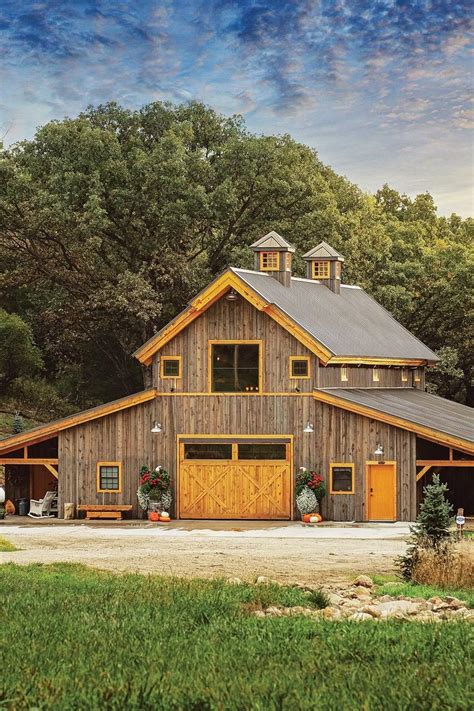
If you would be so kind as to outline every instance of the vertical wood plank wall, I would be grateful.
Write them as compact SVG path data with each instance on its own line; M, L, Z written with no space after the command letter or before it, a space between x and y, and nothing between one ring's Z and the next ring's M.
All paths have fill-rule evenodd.
M386 460L397 460L397 519L413 521L416 505L415 472L416 468L415 434L316 401L309 395L258 396L193 395L187 396L169 395L67 430L59 434L59 451L60 471L59 482L60 512L65 502L93 504L124 503L134 505L133 516L139 513L136 496L139 470L143 463L152 466L161 465L168 469L176 483L177 461L176 441L178 434L294 434L294 470L301 466L313 467L324 476L329 490L329 463L334 462L353 462L355 466L355 494L326 495L323 505L324 517L334 520L365 520L365 462L374 459L374 450L379 442L383 443ZM96 464L101 461L122 461L122 493L96 493ZM153 420L161 421L164 431L160 436L150 432ZM308 419L314 423L315 434L304 434L303 429Z

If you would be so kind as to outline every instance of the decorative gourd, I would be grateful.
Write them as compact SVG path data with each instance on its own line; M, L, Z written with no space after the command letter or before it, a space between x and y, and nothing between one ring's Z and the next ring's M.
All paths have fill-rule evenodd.
M303 522L307 523L311 522L311 519L319 514L313 513L303 514Z
M159 521L160 520L160 516L158 512L156 511L151 511L149 514L149 520L155 522Z
M171 520L168 512L163 511L160 515L160 521L163 522L168 522Z
M310 523L318 523L322 521L322 516L319 514L315 514L310 517Z
M10 515L14 515L16 511L14 503L13 503L10 499L6 501L5 506L5 510L6 514Z

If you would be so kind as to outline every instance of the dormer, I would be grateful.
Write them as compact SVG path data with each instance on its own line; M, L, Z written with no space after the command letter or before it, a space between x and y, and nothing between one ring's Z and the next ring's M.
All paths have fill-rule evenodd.
M275 278L286 287L291 287L292 263L292 256L296 249L276 232L272 231L251 245L251 249L255 252L255 270L268 273Z
M307 278L319 281L325 284L334 293L339 294L340 290L342 266L344 259L338 252L325 242L323 241L304 255L303 258L306 262L307 266Z

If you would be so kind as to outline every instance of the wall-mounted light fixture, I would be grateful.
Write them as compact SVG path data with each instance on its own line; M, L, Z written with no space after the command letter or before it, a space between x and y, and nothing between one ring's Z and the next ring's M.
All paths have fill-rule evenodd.
M234 302L238 300L239 296L237 292L232 288L227 294L225 297L227 301L232 302Z
M379 443L374 453L376 457L378 457L382 458L384 454L384 449L382 445L382 444Z
M151 432L155 434L159 434L163 433L163 429L162 425L155 420L151 429Z
M303 431L305 432L303 433L314 433L314 429L313 424L309 421L308 421Z

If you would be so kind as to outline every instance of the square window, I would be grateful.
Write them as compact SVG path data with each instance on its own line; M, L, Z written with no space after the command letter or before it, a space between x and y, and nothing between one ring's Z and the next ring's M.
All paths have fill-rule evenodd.
M402 368L401 371L401 378L402 382L408 382L408 369L406 368Z
M334 494L343 493L354 493L354 464L330 464L330 492Z
M309 358L304 358L290 357L290 378L310 378L310 365Z
M107 491L120 493L121 485L121 464L117 462L115 463L98 463L98 475L97 488L99 492Z
M330 261L313 261L312 265L313 267L312 273L314 279L330 279Z
M260 269L263 271L278 271L279 267L279 252L260 252Z
M261 372L260 365L260 343L214 343L210 343L211 392L233 392L254 393L259 392Z
M163 356L161 359L161 378L181 378L181 358L179 357Z

